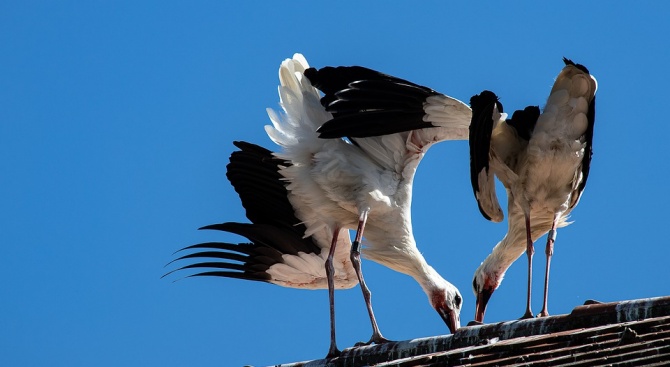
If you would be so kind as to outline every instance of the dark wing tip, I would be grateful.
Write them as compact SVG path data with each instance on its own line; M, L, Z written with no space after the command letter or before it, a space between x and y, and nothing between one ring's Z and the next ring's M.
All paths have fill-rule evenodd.
M406 131L432 127L432 123L424 121L424 104L427 98L439 93L427 87L371 69L360 66L344 66L332 67L328 66L319 69L309 68L303 74L310 80L311 84L323 93L320 102L333 117L318 128L319 137L324 139L337 138L360 138L393 134Z
M511 118L507 120L508 125L515 129L518 136L524 140L529 141L531 137L532 133L541 113L539 106L528 106L523 110L517 110L513 113Z
M214 224L208 225L198 228L198 230L221 230L225 231L226 230L219 228L221 227L223 223L218 223L220 224Z
M583 65L582 64L578 64L572 61L572 60L565 57L563 57L563 60L566 65L570 65L574 66L580 70L588 74L590 74L589 70Z
M527 106L524 110L524 112L531 115L532 116L536 116L536 118L539 118L540 113L540 109L539 106L535 105L536 106Z
M254 152L260 155L272 155L271 151L265 148L255 144L249 142L243 141L233 141L233 145L243 151L247 151Z
M487 175L491 174L489 171L489 156L490 144L493 127L493 121L492 116L494 108L496 106L501 114L503 111L503 107L499 100L498 96L493 92L486 90L470 98L470 103L472 110L472 117L469 132L470 168L471 183L475 197L477 200L479 210L483 217L488 220L493 220L491 216L485 211L478 196L479 190L482 185L479 181L481 172L485 171Z
M470 98L470 105L473 111L476 109L480 111L490 105L494 103L498 105L499 112L504 113L502 105L499 101L499 97L493 92L488 90L484 90L479 94L475 95Z
M303 74L306 77L310 80L310 82L315 79L318 73L317 69L313 67L306 69Z

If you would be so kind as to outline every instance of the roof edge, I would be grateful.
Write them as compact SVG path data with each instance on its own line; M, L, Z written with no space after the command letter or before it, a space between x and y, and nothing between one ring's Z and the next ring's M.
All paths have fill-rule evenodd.
M279 367L313 367L333 365L359 366L364 360L366 364L378 363L425 354L436 353L461 348L475 347L515 338L554 333L636 321L670 315L670 296L605 303L589 300L583 305L577 306L568 314L472 326L459 328L455 334L421 338L404 341L392 342L376 345L346 348L339 357L328 360L324 359L277 365Z

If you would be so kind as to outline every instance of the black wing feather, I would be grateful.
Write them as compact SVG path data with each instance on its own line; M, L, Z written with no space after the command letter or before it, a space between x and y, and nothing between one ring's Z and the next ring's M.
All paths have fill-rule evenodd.
M269 274L263 272L257 273L249 273L245 272L243 273L239 272L225 271L208 271L189 275L188 277L213 276L211 277L223 277L254 281L270 282L271 278Z
M216 224L203 227L202 229L212 229L224 231L244 236L254 243L263 244L268 247L273 248L282 253L296 256L299 252L320 254L320 247L316 246L310 238L304 239L300 236L296 236L292 230L264 224L227 222L227 223Z
M276 158L271 151L257 145L241 141L233 142L240 150L232 153L227 168L226 176L240 197L242 204L246 211L246 216L252 223L276 225L281 228L292 229L298 235L302 237L306 229L295 216L293 208L288 199L288 195L283 178L279 172L280 167L291 165L287 161Z
M576 67L582 71L588 74L590 74L589 70L583 65L582 64L578 64L567 58L563 57L563 62L564 60L565 65L572 65Z
M367 137L391 134L405 131L433 127L432 123L422 120L425 114L423 107L428 97L441 94L432 89L392 76L359 66L350 67L325 67L319 70L311 68L305 71L305 75L313 85L324 93L321 102L325 109L333 114L333 119L329 120L318 129L321 138Z
M488 91L484 91L478 95L473 96L470 100L470 104L472 109L472 118L469 130L470 169L471 185L476 199L480 188L479 177L479 173L484 169L489 175L489 154L493 124L492 118L494 106L498 105L498 111L503 113L503 107L495 93ZM482 215L488 220L492 219L482 207L480 202L477 200L479 209Z
M181 250L196 249L206 249L210 251L202 251L184 255L175 259L172 263L181 260L205 258L211 260L186 265L166 273L164 277L181 270L206 268L213 269L228 269L233 271L220 272L207 272L191 275L189 276L206 275L212 275L268 282L271 278L265 271L272 265L282 260L282 254L272 249L273 253L268 254L267 248L262 245L247 243L234 244L228 243L209 242L190 246Z
M386 111L373 111L357 114L346 115L326 122L319 130L320 133L319 138L339 138L343 137L356 138L361 138L384 135L421 128L432 127L433 125L429 122L416 122L421 120L423 116L423 112L412 112L396 110L388 110ZM361 120L365 120L365 124L364 129L361 125Z
M526 141L529 141L538 119L541 113L539 106L529 106L522 110L517 110L513 113L512 118L506 121L508 125L515 129L518 136Z
M189 276L216 276L268 282L272 280L266 270L273 265L283 262L283 254L297 255L301 252L320 254L321 250L313 241L311 237L303 239L306 228L296 216L293 208L288 199L288 195L283 178L279 171L282 167L289 166L290 162L276 158L271 151L256 145L241 141L233 142L241 150L231 153L226 175L240 197L248 219L253 223L239 223L231 222L211 225L200 228L219 230L240 235L247 238L252 243L240 243L236 244L217 242L202 243L186 247L181 250L203 250L180 256L171 262L193 259L207 259L206 261L185 265L164 275L180 270L208 268L215 269L226 269L230 271L209 271L197 273Z

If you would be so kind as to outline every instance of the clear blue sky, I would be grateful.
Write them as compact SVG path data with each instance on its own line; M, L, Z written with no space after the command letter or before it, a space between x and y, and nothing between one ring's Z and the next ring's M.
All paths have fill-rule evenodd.
M600 82L592 168L585 194L571 217L576 223L559 231L552 267L549 310L553 314L566 313L589 298L612 301L668 295L670 272L666 216L668 176L667 109L670 86L667 3L585 2L523 3L429 2L395 5L390 2L239 2L199 2L5 1L0 6L0 366L258 366L324 357L328 344L328 312L326 291L304 291L229 279L160 279L174 250L203 241L242 241L234 235L196 230L200 226L227 221L247 221L238 199L224 175L233 140L246 140L274 149L262 127L269 122L264 108L277 106L277 68L282 60L300 51L313 66L363 65L422 84L465 101L485 88L497 92L508 111L544 102L564 56L586 65ZM417 242L431 265L460 289L464 297L463 324L472 319L475 305L470 283L475 269L506 232L506 224L489 223L480 216L469 182L467 141L435 145L420 165L415 184L413 223ZM367 261L363 264L381 329L386 337L397 340L444 334L449 331L429 305L423 292L412 279ZM517 319L524 311L526 266L523 258L513 265L488 306L487 322ZM339 347L347 347L371 335L361 294L357 288L336 293ZM537 248L533 311L539 312L544 262L542 238Z

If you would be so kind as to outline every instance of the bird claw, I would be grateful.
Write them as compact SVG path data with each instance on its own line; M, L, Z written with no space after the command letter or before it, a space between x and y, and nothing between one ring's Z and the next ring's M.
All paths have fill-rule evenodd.
M331 347L328 353L325 358L326 359L330 359L338 357L341 355L341 351L335 347Z
M539 313L536 317L545 317L549 316L549 315L547 311L543 311Z
M485 323L481 322L475 320L473 320L467 323L469 324L465 325L469 327L471 326L475 326L484 325L484 324Z
M528 310L527 310L525 314L520 318L520 320L529 319L535 318L535 317L532 313L532 311Z

